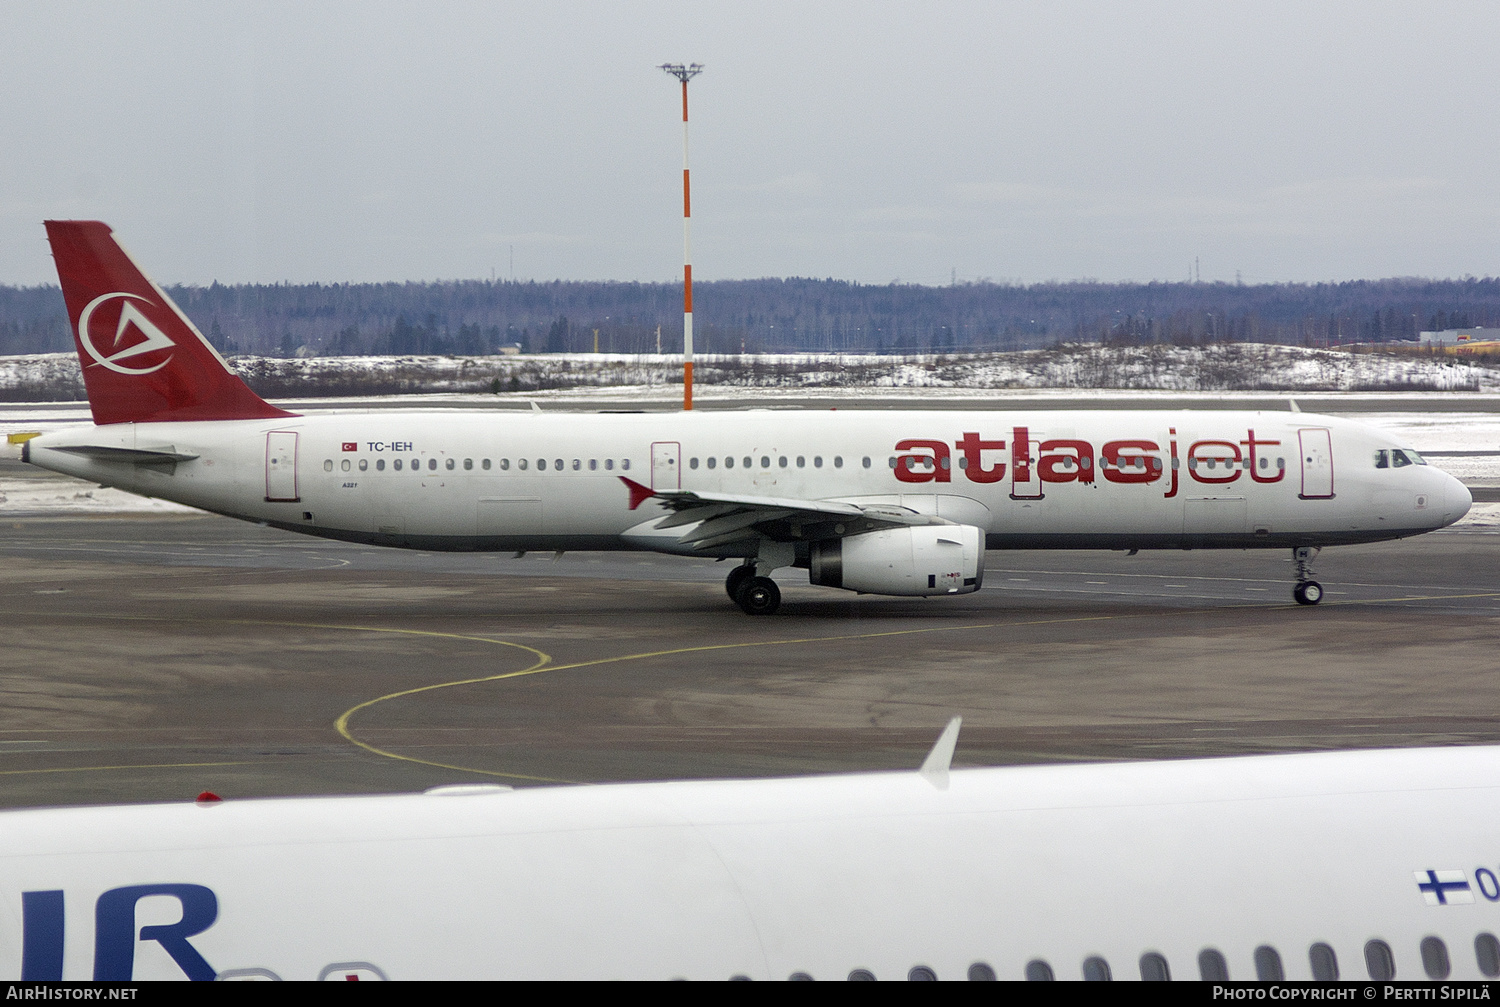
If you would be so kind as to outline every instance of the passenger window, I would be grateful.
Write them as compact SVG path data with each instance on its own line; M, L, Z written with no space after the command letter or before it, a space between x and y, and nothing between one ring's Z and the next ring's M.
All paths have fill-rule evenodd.
M813 464L815 468L822 468L823 460L821 456L815 456L813 459Z
M536 463L537 471L545 471L547 467L547 461L543 458L539 458Z
M631 467L629 458L625 459L622 459L620 465L621 469L628 471Z
M1309 960L1314 980L1328 982L1337 981L1339 977L1339 969L1336 954L1333 948L1325 943L1320 942L1312 945L1309 950Z
M445 468L450 471L454 470L456 465L456 459L449 457L445 462Z
M742 460L743 468L752 468L752 458L749 456L745 456Z
M841 456L835 456L833 460L835 468L842 468L843 464L843 460Z
M789 463L789 459L785 456L778 456L778 463L779 467L783 468L787 468Z
M805 456L797 456L796 463L797 467L802 468L806 467L806 460Z
M340 465L341 470L346 472L351 470L351 463L349 459L342 459Z
M394 471L401 471L403 464L402 459L394 459L392 464Z
M1140 972L1142 981L1170 981L1171 977L1168 963L1164 956L1156 952L1147 952L1140 957L1139 964Z
M559 458L554 460L554 466L557 471L562 471L564 468L564 460Z
M470 458L464 458L464 469L468 471L473 469L473 460Z
M689 467L695 470L699 467L699 459L695 457L690 458Z
M1475 938L1474 947L1478 968L1484 976L1491 978L1500 977L1500 940L1492 934L1485 932L1480 934Z
M1393 467L1405 467L1411 465L1411 461L1403 451L1399 450L1392 450L1391 452Z
M1269 459L1262 455L1259 459L1259 467L1263 470L1267 468L1269 464Z
M1263 982L1276 981L1283 981L1285 977L1281 957L1275 948L1268 945L1263 945L1256 948L1253 956L1258 980Z
M876 981L876 977L869 969L858 968L851 971L847 977L847 981Z
M384 459L378 459L375 466L377 471L384 471L386 464Z
M765 469L770 467L770 458L767 456L762 456L760 460L761 468Z
M1377 938L1365 943L1364 952L1368 975L1372 980L1387 981L1395 978L1396 972L1394 957L1391 949L1387 943Z
M715 469L718 460L714 457L709 457L706 461L707 467L710 469Z
M438 460L435 458L430 458L428 462L428 469L431 471L436 471L438 464ZM450 461L450 466L451 464L451 458Z
M1226 959L1221 952L1213 948L1205 948L1198 954L1198 963L1201 981L1226 981L1230 978Z
M734 460L732 456L727 456L724 460L724 467L731 470L734 466Z
M326 459L323 467L326 472L333 472L333 459Z
M360 471L368 471L368 459L361 459L358 466Z
M862 464L865 469L869 469L872 465L872 461L869 456L865 456L862 460Z
M1389 467L1389 453L1385 450L1377 450L1375 453L1375 468L1380 469L1384 469Z
M967 455L959 459L958 465L961 470L966 470L968 467L968 460ZM1064 461L1064 467L1066 468L1071 466L1071 460L1069 459Z
M1278 470L1285 470L1285 458L1278 458L1276 462Z
M413 471L418 471L420 468L420 459L414 458L410 460L410 466Z
M924 965L917 965L910 969L908 975L908 981L937 981L938 977L933 969Z
M597 459L590 459L588 465L589 471L596 471L598 468L598 463ZM696 459L693 459L693 467L696 468Z
M894 455L888 458L888 464L890 468L894 470L897 466L897 459Z
M1449 976L1451 969L1450 960L1445 943L1437 936L1427 936L1420 942L1420 952L1424 969L1428 977L1433 980L1444 980Z
M605 459L605 469L608 471L613 470L614 466L614 459Z
M1100 956L1090 956L1084 960L1082 968L1084 981L1112 981L1112 975L1107 961Z
M483 470L488 471L491 469L491 459L486 458L481 461L481 466ZM503 464L502 467L509 467Z
M993 968L988 964L984 962L976 962L970 965L967 974L969 981L996 981L996 974Z
M812 976L807 972L793 972L789 977L789 981L814 981Z
M1027 981L1055 981L1055 976L1053 970L1049 963L1042 959L1033 959L1025 965L1025 977Z

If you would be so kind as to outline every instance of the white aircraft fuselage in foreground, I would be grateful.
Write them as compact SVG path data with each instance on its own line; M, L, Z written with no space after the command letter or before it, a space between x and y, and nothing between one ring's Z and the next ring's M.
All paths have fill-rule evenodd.
M1352 752L1149 763L948 770L945 759L918 772L727 782L686 782L515 790L483 785L404 795L0 812L0 973L30 979L280 978L285 979L885 979L1366 979L1482 978L1500 975L1500 749L1489 747Z
M251 393L162 291L144 276L99 222L48 222L96 424L38 436L24 447L26 461L79 478L293 531L364 543L429 550L631 549L745 560L725 586L746 612L768 614L780 603L773 570L805 567L813 584L884 595L948 595L980 589L986 548L1293 548L1297 561L1296 600L1316 604L1323 590L1311 577L1311 557L1323 546L1400 538L1452 524L1470 507L1469 491L1383 432L1351 421L1299 413L1192 411L879 412L779 411L613 414L378 412L294 416Z

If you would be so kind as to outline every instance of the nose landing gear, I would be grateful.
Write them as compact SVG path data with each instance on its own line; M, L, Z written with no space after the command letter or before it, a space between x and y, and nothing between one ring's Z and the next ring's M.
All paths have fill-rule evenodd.
M1322 599L1324 591L1321 585L1313 579L1312 562L1320 551L1320 547L1298 547L1293 549L1293 559L1296 566L1297 582L1293 590L1294 601L1302 605L1317 605Z

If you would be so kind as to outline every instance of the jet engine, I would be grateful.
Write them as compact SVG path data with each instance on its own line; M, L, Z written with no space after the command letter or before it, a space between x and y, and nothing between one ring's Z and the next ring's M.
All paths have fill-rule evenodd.
M971 593L982 586L984 557L984 530L972 525L932 525L885 529L812 544L809 554L809 581L815 585L837 587L864 593L904 596L925 596Z

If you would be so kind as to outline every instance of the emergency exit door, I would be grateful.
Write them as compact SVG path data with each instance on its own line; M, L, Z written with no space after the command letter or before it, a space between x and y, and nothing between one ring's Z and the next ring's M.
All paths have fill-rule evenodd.
M658 491L674 491L680 489L680 444L676 442L653 442L651 446L651 489Z
M1334 482L1330 431L1326 429L1303 429L1298 432L1302 481L1301 499L1325 499L1334 497Z
M267 434L266 455L266 493L265 498L267 502L298 502L297 474L298 432L274 431Z

